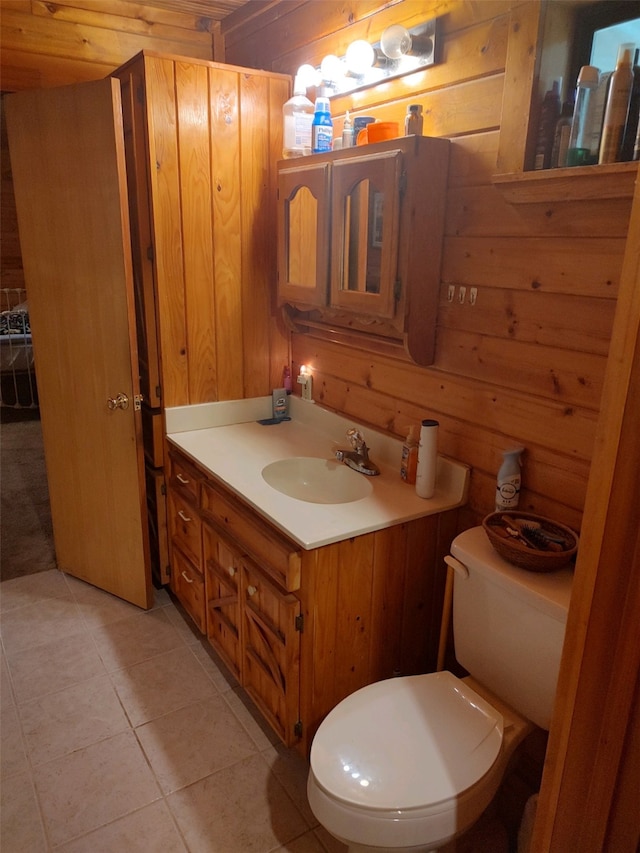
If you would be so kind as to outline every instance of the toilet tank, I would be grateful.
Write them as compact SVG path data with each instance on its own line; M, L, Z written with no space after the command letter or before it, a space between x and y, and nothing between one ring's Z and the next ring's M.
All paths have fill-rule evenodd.
M452 543L451 554L469 570L466 577L456 571L454 575L453 624L456 659L475 679L525 717L548 731L552 713L571 591L573 572L571 567L548 573L530 572L508 563L496 553L481 526L462 532Z

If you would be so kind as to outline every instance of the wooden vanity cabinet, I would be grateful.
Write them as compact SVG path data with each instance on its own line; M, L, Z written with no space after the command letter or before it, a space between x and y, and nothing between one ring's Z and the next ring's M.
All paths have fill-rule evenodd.
M402 343L415 363L432 364L434 355L450 142L446 139L410 136L365 146L279 163L278 223L278 299L290 321L297 327L312 325L314 329L342 327L351 334L383 337ZM326 245L327 250L322 257L318 250Z
M171 505L192 507L198 487L204 573L206 628L208 640L282 741L306 756L315 732L328 712L349 694L369 683L396 675L431 671L436 664L445 575L444 557L457 530L457 510L445 512L305 551L213 476L172 447ZM178 524L171 544L177 563L172 562L172 587L192 616L197 583L189 584L181 573L197 570L197 564L185 555L193 541Z

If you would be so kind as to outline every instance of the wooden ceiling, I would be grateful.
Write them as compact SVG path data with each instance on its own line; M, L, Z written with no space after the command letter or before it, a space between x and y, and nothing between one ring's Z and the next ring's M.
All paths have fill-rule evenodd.
M150 5L176 12L189 13L219 22L238 9L250 3L258 3L262 0L145 0Z

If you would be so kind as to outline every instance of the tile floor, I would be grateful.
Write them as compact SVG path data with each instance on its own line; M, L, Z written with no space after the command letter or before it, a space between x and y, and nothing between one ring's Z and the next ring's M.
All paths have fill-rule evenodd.
M165 590L157 591L155 608L147 613L54 569L0 583L1 689L1 853L180 853L285 853L335 853L346 849L319 827L308 806L305 793L307 766L294 752L283 748L262 722L241 689L213 660L201 639L195 635Z

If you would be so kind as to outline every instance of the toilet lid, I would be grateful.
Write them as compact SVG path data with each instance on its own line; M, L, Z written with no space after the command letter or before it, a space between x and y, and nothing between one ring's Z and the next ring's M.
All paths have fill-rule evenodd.
M431 674L390 679L367 686L347 697L325 718L313 740L310 758L311 768L318 783L332 797L371 809L411 809L450 800L481 779L492 766L501 748L503 725L502 715L459 679L447 671Z

